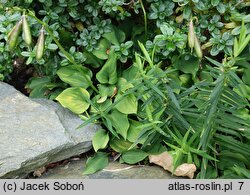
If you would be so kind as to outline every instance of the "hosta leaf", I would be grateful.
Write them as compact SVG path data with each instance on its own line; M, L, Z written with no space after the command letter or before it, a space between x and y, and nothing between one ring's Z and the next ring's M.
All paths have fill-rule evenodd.
M143 128L139 128L141 124L140 122L132 120L130 120L130 126L128 130L127 139L132 142L136 142L139 137L141 132ZM140 143L144 143L145 142L145 138L144 140Z
M134 164L139 162L145 159L148 155L147 153L141 150L134 149L132 150L131 150L127 152L122 155L122 160L126 163L130 164Z
M97 131L94 136L92 141L93 147L96 152L100 149L104 149L107 145L109 140L109 136L107 132L103 129L101 129Z
M97 80L101 83L104 84L115 84L117 81L117 71L116 69L117 57L113 50L111 50L110 54L108 59L101 69L96 75Z
M183 55L179 57L174 63L175 68L185 73L189 73L193 75L194 76L195 76L199 68L199 60L198 58L191 55Z
M108 165L108 157L106 153L101 152L97 152L93 157L88 158L87 162L86 163L86 167L83 173L83 174L87 175L88 174L92 174L98 171L103 169L104 168Z
M88 100L90 97L88 91L83 88L79 87L72 87L63 91L60 95L56 97L56 100L59 101L62 106L65 107L69 109L73 112L77 114L80 114L86 111L88 108L90 104L89 105Z
M95 49L92 53L98 58L103 60L108 59L108 52L110 48L110 42L106 39L104 38L100 40L97 47Z
M81 87L85 88L89 87L89 86L91 82L92 73L88 68L78 65L72 65L64 67L63 67L58 70L57 73L57 74L61 80L69 84L73 87Z
M111 43L115 45L119 45L121 43L125 41L125 33L118 28L114 26L111 26L111 32L106 32L108 33L103 34L103 37L110 41Z
M119 101L116 105L115 108L121 112L121 113L126 114L130 114L137 113L137 109L138 103L136 98L133 94L129 94L129 95L122 97L120 97L121 98L123 99L121 101L118 95L115 101Z
M93 67L96 68L100 67L103 63L103 61L99 59L94 55L93 54L86 51L83 53L86 59L85 63L88 64L89 64Z
M113 138L115 139L110 140L109 144L111 148L115 151L120 153L124 153L124 152L128 151L128 150L132 144L131 142L123 140L124 139Z
M129 123L127 115L122 113L115 109L115 110L111 111L113 112L109 115L109 117L112 123L112 126L116 129L117 133L119 133L125 140L127 137L127 132L129 127Z

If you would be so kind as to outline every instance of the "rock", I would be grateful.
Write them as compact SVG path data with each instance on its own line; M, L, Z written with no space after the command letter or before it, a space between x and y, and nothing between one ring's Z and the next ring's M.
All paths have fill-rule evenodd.
M110 162L108 166L103 170L93 174L89 175L82 175L83 171L86 164L86 159L83 159L79 160L75 160L71 161L66 165L61 165L57 167L52 169L48 169L39 179L174 179L178 178L171 175L171 174L160 167L153 165L155 166L144 165L146 166L131 165L121 164L117 162Z
M94 134L97 130L98 126L92 124L78 130L75 129L83 122L80 118L51 100L41 100L43 99L33 100L25 96L8 84L0 82L0 178L23 178L29 173L47 164L65 159L88 151L91 149L91 140Z

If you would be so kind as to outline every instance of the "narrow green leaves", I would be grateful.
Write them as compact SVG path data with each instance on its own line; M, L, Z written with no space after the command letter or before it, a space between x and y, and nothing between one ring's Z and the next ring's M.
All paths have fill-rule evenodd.
M108 157L106 153L101 152L97 152L93 157L88 158L87 163L86 161L86 166L84 172L82 173L86 175L88 174L92 174L96 172L105 168L108 164Z
M241 54L241 53L245 48L249 42L250 40L250 34L247 35L247 29L244 24L244 21L242 21L242 23L239 39L235 38L234 41L234 56L235 58Z

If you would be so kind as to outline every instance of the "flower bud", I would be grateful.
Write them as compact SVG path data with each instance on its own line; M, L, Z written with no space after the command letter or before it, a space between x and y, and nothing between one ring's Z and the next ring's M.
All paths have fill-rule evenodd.
M188 39L188 44L191 49L193 49L195 44L195 35L193 23L192 18L189 23Z
M23 38L26 44L29 45L31 44L32 40L31 34L30 27L27 21L26 15L24 13L22 17L23 22L22 26L23 28Z
M42 27L41 31L40 29L40 34L38 38L38 40L36 46L36 59L38 60L42 59L43 54L44 52L44 48L45 36L44 27Z
M194 37L194 47L196 54L198 58L202 58L203 57L203 53L198 39L196 35Z
M22 23L22 19L19 21L18 21L9 34L8 37L9 50L12 51L13 51L13 50L16 46L17 40L22 28L21 29Z

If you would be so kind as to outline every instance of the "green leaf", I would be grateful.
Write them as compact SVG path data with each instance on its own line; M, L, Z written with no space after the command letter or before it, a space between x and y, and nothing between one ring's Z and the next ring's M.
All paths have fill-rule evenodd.
M81 87L86 88L90 86L91 81L92 73L88 68L78 65L71 65L64 67L60 68L57 72L57 74L61 80L69 84L73 87Z
M31 78L29 82L26 84L25 88L27 88L31 89L31 92L29 96L33 98L45 98L46 96L45 94L48 89L49 91L49 89L48 85L52 84L50 79L49 77L45 77L39 78L33 77L35 78ZM54 87L50 88L52 89L57 86L55 83Z
M92 142L93 147L96 153L99 149L104 149L107 145L109 140L109 136L107 132L103 129L101 129L97 131L94 136Z
M116 110L113 110L109 116L110 119L112 123L112 126L116 129L117 133L119 133L126 141L127 136L127 132L129 128L129 123L127 115L122 113L115 109Z
M136 98L135 95L131 94L129 94L125 96L119 96L119 95L116 97L115 102L118 101L120 101L116 104L115 108L119 111L124 114L134 114L132 113L136 114L137 112L138 103Z
M88 52L85 52L83 53L86 59L85 63L88 64L89 64L93 67L96 68L100 67L103 63L103 61L99 59L94 55L93 54Z
M198 58L191 55L185 54L186 55L181 55L174 63L175 68L185 73L189 73L193 75L194 77L199 69L199 60Z
M139 46L143 53L147 62L148 62L151 67L153 67L153 65L154 65L152 60L148 52L142 43L138 42Z
M217 143L233 152L239 153L246 156L246 157L250 157L250 152L249 154L250 149L250 145L248 144L243 143L237 140L230 136L220 135L221 134L217 134L215 135Z
M250 179L250 170L243 167L241 167L236 165L232 168L234 169L237 174L238 172L238 175L243 175L248 179Z
M250 86L250 67L246 69L244 69L244 73L243 74L242 79L244 83Z
M47 49L51 50L55 50L59 48L58 47L56 44L52 44L52 43L48 45Z
M111 26L111 32L104 33L103 36L105 38L113 44L116 45L121 45L119 44L125 41L125 33L118 28L114 26Z
M125 93L126 91L127 90L134 87L134 85L130 82L129 82L124 78L120 77L118 80L117 86L118 85L119 92Z
M101 152L97 152L93 157L88 158L87 163L86 161L86 166L84 172L82 173L86 175L88 174L92 174L98 171L103 169L104 168L108 165L108 157L106 153Z
M34 98L43 98L47 97L44 95L48 89L47 87L43 86L39 87L37 87L33 89L29 95L29 97Z
M62 106L67 108L71 110L73 112L77 114L80 114L84 112L88 109L89 105L88 101L90 97L88 91L83 88L79 87L72 87L63 91L60 95L56 97L56 100L59 101Z
M110 147L115 151L120 153L124 153L124 152L128 151L128 150L132 144L131 142L123 140L124 139L113 138L115 139L111 139L109 143Z
M34 88L43 86L51 82L50 78L48 77L40 77L42 78L33 77L33 79L32 77L28 83L25 88L27 88L34 89Z
M219 3L216 7L217 9L220 14L224 14L226 10L226 5L223 3Z
M211 0L211 3L213 6L217 6L220 2L220 0Z
M127 135L127 139L131 142L136 142L139 137L141 132L143 128L139 128L141 124L140 122L134 120L130 120L130 127L129 127ZM143 143L144 143L146 139L145 139L140 142Z
M145 159L148 155L147 153L141 150L134 149L132 150L131 150L127 152L122 155L122 160L126 163L130 164L134 164L139 162Z
M168 96L173 103L179 111L180 110L181 110L179 103L174 93L173 92L172 88L167 85L166 87L168 94Z
M99 84L98 86L99 92L101 96L105 96L109 97L113 95L115 89L115 85L105 85Z
M117 81L117 72L116 68L117 58L116 53L115 55L114 50L111 50L109 56L108 60L106 62L99 72L96 75L97 80L101 83L104 84L115 84Z
M100 40L97 46L93 51L92 53L98 58L103 60L108 59L108 54L110 47L110 42L106 39L104 38Z
M236 58L238 56L239 50L239 44L237 39L235 36L234 43L234 48L233 53L234 51L234 57Z
M237 52L238 56L245 48L248 44L250 40L250 35L248 35L242 42L239 46L238 53Z

